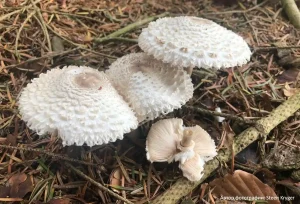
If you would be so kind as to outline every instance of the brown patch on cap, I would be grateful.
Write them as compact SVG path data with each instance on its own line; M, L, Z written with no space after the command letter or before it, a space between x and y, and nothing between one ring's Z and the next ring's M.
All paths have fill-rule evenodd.
M94 73L90 73L86 72L87 73L82 73L76 76L75 79L75 83L81 87L86 88L99 88L99 84L101 84L101 79L98 75Z

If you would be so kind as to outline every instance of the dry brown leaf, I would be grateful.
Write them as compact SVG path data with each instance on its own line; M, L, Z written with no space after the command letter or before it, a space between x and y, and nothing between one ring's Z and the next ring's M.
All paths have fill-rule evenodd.
M295 68L292 68L284 70L281 74L277 76L277 82L281 84L284 83L289 82L293 82L297 80L297 79L300 75L300 69Z
M122 185L122 172L120 168L115 168L117 169L113 170L110 176L110 186L115 187L123 186ZM118 192L119 194L119 191L113 188L112 189L112 190Z
M244 200L265 200L269 202L267 203L274 204L280 204L279 199L271 187L263 183L255 176L251 174L241 170L236 170L233 175L228 174L223 178L219 178L212 181L209 185L214 188L212 193L219 198L223 198L225 200L243 201Z
M299 93L300 89L298 88L291 88L287 82L285 85L285 88L283 90L285 96L289 97L295 95L298 91Z
M84 38L84 42L91 42L93 39L93 37L92 37L90 32L88 30L87 33Z
M0 186L0 197L22 198L26 195L27 193L32 191L34 186L29 176L28 176L24 173L17 173L10 178L7 183L7 186Z

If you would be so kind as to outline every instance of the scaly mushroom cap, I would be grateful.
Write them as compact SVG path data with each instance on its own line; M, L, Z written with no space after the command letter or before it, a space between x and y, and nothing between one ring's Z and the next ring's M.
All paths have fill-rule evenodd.
M31 83L23 90L19 100L19 107L22 118L32 130L36 131L40 135L47 133L51 133L57 130L59 135L62 139L64 145L82 145L85 143L90 146L99 145L117 140L123 138L123 134L128 132L137 127L138 123L136 118L133 112L128 105L113 87L104 73L88 67L83 67L69 66L62 69L56 68L51 70L44 74L40 74L39 78L33 79Z
M183 123L182 119L173 118L161 120L153 124L148 134L146 143L147 159L151 162L179 161L179 168L183 171L183 175L192 181L200 180L203 174L202 172L206 161L210 160L217 155L215 143L211 138L207 132L197 125L193 127L183 127Z
M174 66L206 68L224 68L236 66L240 66L246 63L250 60L251 52L247 44L242 37L227 29L209 20L201 18L188 16L184 16L180 17L168 17L162 18L150 23L148 27L143 29L139 37L138 42L142 50L157 59Z
M189 76L182 68L174 68L169 65L163 63L144 53L132 53L116 60L106 72L115 87L130 105L132 109L136 112L139 122L146 120L151 120L157 117L161 114L166 114L180 107L188 101L193 95L193 85Z

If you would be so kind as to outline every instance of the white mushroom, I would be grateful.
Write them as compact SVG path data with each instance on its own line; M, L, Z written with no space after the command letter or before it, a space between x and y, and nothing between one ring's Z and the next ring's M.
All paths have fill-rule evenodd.
M151 162L171 162L174 160L174 156L177 152L177 145L180 141L180 136L183 131L183 120L176 118L168 119L161 120L153 124L150 129L148 134L146 143L147 159Z
M183 176L187 178L188 180L193 181L198 181L202 178L203 174L204 166L205 162L204 161L200 156L201 155L196 154L195 156L185 162L184 164L180 163L179 162L179 167L182 171L183 172Z
M219 116L215 116L215 118L217 122L221 123L226 119L223 117ZM216 107L215 110L216 112L221 113L222 113L221 108L220 107Z
M148 135L146 144L147 158L150 162L162 162L166 161L170 163L170 162L175 161L179 161L179 168L183 171L183 175L187 178L192 181L200 180L205 162L210 160L217 155L215 144L214 142L207 132L197 125L193 127L184 127L182 119L173 118L169 119L161 120L152 125Z
M98 145L114 141L123 138L123 134L128 132L137 127L138 123L133 111L113 87L104 73L88 67L83 67L69 66L62 69L56 68L51 70L44 74L40 74L39 78L33 79L31 83L23 90L19 99L19 107L22 118L32 130L36 131L40 135L47 133L51 133L57 130L59 135L62 139L64 145L82 145L85 143L89 146Z
M251 52L247 44L242 37L227 29L207 19L189 16L182 16L180 17L168 17L162 18L150 23L148 27L143 29L138 40L139 45L143 51L157 59L174 66L178 66L190 68L188 72L191 72L193 67L204 68L216 68L216 69L236 66L240 66L246 63L250 60Z
M144 53L133 53L118 59L114 62L106 72L115 87L130 105L132 109L136 112L139 122L146 120L151 120L157 117L161 114L166 114L180 107L188 101L193 95L193 85L189 76L182 68L176 68L157 60L150 56Z

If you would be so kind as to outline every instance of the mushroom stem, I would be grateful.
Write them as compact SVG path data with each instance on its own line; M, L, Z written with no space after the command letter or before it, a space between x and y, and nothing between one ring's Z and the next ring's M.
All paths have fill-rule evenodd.
M192 145L192 141L193 137L192 134L193 136L193 131L191 130L184 130L183 133L183 137L180 143L182 145L180 146L187 147L188 147Z
M186 69L187 73L191 76L193 71L193 67L191 66L187 68Z

